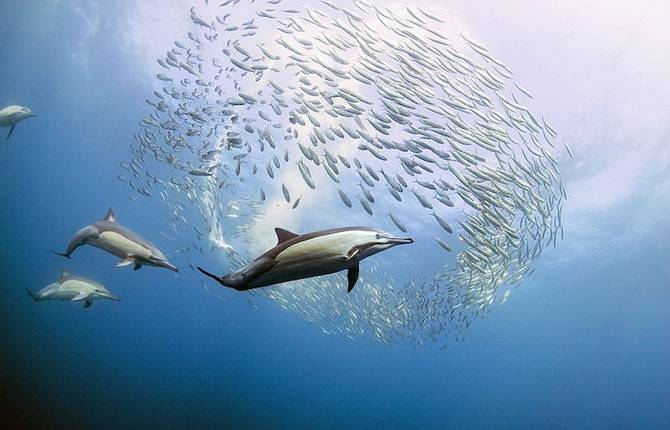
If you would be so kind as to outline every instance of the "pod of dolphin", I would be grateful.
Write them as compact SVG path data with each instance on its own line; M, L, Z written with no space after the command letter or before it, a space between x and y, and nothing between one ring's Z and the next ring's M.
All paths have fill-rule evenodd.
M118 222L113 210L109 209L104 219L84 227L76 233L63 253L52 251L57 255L70 259L73 252L81 246L88 245L99 248L119 258L116 267L134 266L134 270L138 270L144 265L163 267L178 273L177 268L169 262L163 253L150 242L122 225ZM81 277L73 276L62 270L59 280L36 292L26 289L28 293L35 301L50 300L83 301L85 309L90 307L94 298L102 298L117 301L121 300L96 281Z
M325 277L295 281L280 288L254 290L247 294L264 296L319 325L323 331L352 337L367 336L387 344L405 339L419 344L461 337L463 329L498 303L505 303L514 287L532 272L543 249L562 237L561 213L566 194L561 182L556 153L571 150L556 144L557 133L544 118L530 110L532 95L513 79L513 72L482 45L433 13L416 7L390 9L368 0L322 1L313 7L292 8L289 1L228 0L218 4L205 1L189 10L192 29L157 60L155 90L146 101L152 111L140 120L130 160L121 164L125 172L117 177L132 188L131 200L160 196L170 213L164 238L174 240L190 234L194 244L178 246L177 252L221 251L230 267L243 272L261 235L267 234L267 217L289 213L296 219L317 209L305 206L316 200L341 204L340 217L370 216L370 223L410 234L432 229L443 233L434 238L432 255L442 254L443 266L423 279L395 279L377 259L359 282L356 295L343 295L341 279Z
M290 8L281 0L227 0L218 5L205 1L188 12L194 28L157 60L156 90L146 101L152 111L141 120L131 148L132 158L121 165L126 172L117 177L132 188L130 199L160 197L170 215L163 218L170 230L160 233L165 240L181 241L187 233L196 239L191 245L177 245L174 253L209 250L224 254L230 273L220 276L199 267L200 271L225 286L266 298L318 325L324 333L367 338L387 344L400 341L428 344L462 338L464 329L499 303L505 303L514 287L531 274L543 249L562 237L561 213L566 194L560 179L555 130L543 117L530 111L532 95L514 80L512 70L481 44L451 28L451 23L421 8L390 9L365 0L321 1L317 7ZM252 258L260 235L267 234L266 219L279 213L297 218L315 211L314 201L337 206L341 219L370 217L370 223L408 234L436 231L430 255L443 261L431 276L395 278L380 259L373 260L359 279L358 263L369 255L412 240L374 229L349 227L299 235L277 228L278 245L256 259ZM68 256L83 243L99 247L120 258L118 265L152 265L178 271L153 244L119 225L111 209L104 220L81 229L61 255ZM88 308L93 298L119 299L96 282L63 273L57 282L30 296L36 299L82 300ZM12 105L0 111L0 126L10 127L8 139L19 121L34 115L29 109ZM344 294L340 277L318 276L343 270L348 270L348 291L358 284L356 294ZM303 263L306 249L323 257L319 262ZM255 288L291 281L280 288Z

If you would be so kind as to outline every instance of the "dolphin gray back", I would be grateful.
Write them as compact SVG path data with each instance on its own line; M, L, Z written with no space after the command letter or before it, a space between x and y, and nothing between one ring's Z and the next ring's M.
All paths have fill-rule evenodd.
M69 257L78 247L83 245L87 243L91 240L97 238L99 234L98 229L93 225L89 225L79 230L72 239L68 245L67 250L63 253L53 252L62 256Z

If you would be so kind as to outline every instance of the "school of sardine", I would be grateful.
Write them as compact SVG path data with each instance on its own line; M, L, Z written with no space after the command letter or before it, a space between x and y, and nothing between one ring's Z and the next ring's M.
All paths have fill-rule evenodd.
M133 189L131 199L160 197L169 210L165 240L191 233L197 240L191 245L178 247L177 253L222 251L231 269L245 265L253 255L254 229L270 200L297 215L305 208L307 195L327 196L345 212L369 215L369 224L412 233L412 226L430 227L431 254L441 254L439 269L421 278L394 279L379 261L367 270L354 294L346 295L341 277L327 276L245 293L265 297L317 324L326 333L375 339L387 345L402 340L428 345L463 336L464 329L498 303L505 303L514 287L532 272L543 249L562 237L561 212L566 195L559 173L557 134L548 121L530 110L531 94L513 79L513 71L472 38L453 31L447 22L421 7L389 8L371 0L323 1L316 7L289 8L282 0L227 0L221 3L203 2L189 9L192 30L157 59L155 91L146 101L152 112L140 120L130 160L121 164L127 172L118 177Z

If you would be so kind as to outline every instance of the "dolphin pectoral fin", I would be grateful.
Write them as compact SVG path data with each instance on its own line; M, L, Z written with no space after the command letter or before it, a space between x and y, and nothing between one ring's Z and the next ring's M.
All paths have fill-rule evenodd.
M16 124L12 125L10 129L6 138L6 140L9 140L10 137L13 133L16 127Z
M132 264L136 262L135 261L134 258L130 257L128 257L126 258L121 260L114 266L117 267L124 267Z
M348 254L347 253L346 261L349 261L357 256L360 251L360 248L355 248L351 250L350 250Z
M133 270L135 271L139 270L142 266L143 265L136 261L135 260Z
M71 301L78 301L82 300L87 299L89 298L89 294L86 292L80 292L79 294L71 299Z
M357 265L350 268L349 269L347 274L348 284L348 293L351 292L355 285L358 279L359 275L359 266L357 263Z
M83 307L85 308L89 308L91 305L93 301L94 300L90 297L89 297L85 299Z

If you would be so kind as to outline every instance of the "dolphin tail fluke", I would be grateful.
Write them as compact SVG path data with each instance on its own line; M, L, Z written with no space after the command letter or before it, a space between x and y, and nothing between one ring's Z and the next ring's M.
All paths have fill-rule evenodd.
M197 268L200 272L209 277L215 280L221 284L224 285L223 282L223 278L215 275L205 270L199 266L197 266Z
M65 257L69 259L71 258L69 253L65 252L66 253L60 253L53 250L51 250L52 253L59 256Z
M245 291L249 289L245 284L243 276L236 278L230 275L236 274L233 272L221 277L215 275L197 266L198 270L205 275L215 280L224 286L230 288L234 289L238 291Z
M36 294L27 287L25 287L26 291L31 298L35 301L38 301L38 298Z
M6 140L10 140L9 139L13 133L16 127L16 124L15 124L11 126L7 136L6 139Z

